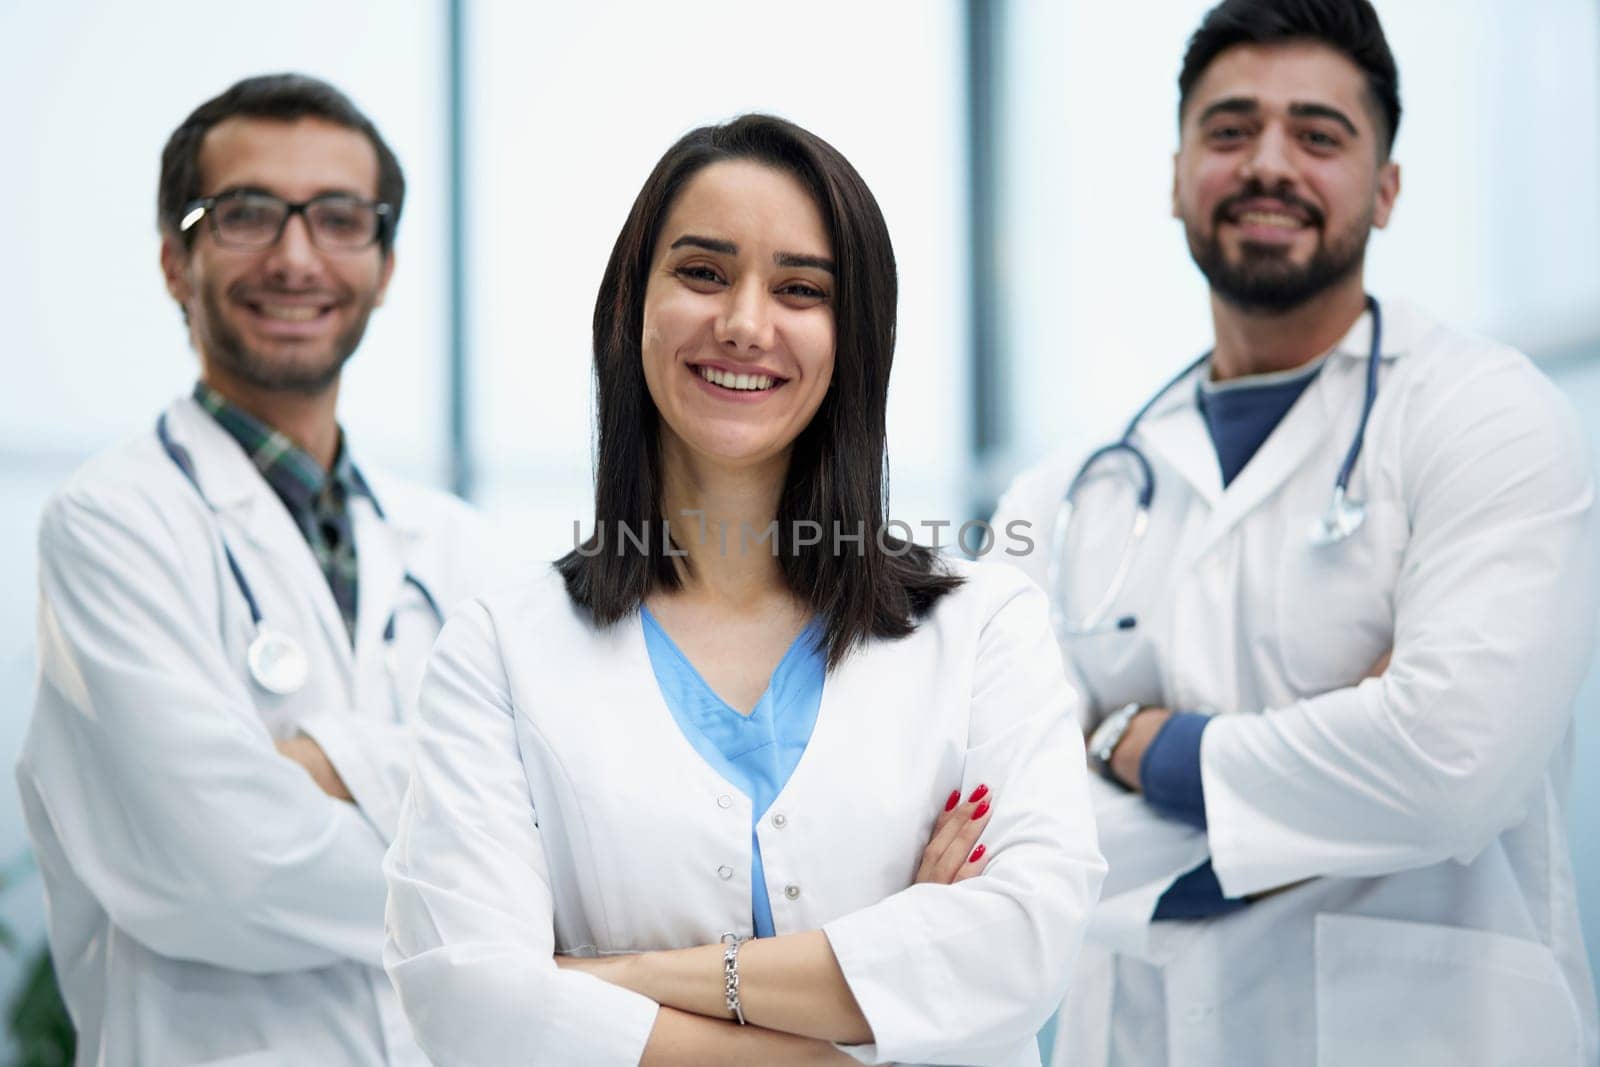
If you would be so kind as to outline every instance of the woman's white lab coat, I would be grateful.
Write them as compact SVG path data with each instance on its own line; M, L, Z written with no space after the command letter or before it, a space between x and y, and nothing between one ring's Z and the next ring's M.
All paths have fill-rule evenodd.
M1573 700L1594 646L1599 549L1589 449L1571 408L1522 355L1449 330L1402 303L1385 303L1381 387L1351 491L1368 506L1366 524L1345 544L1313 548L1307 530L1323 511L1361 410L1370 333L1363 315L1289 414L1225 492L1191 381L1174 388L1143 420L1136 439L1156 469L1150 532L1113 615L1137 614L1137 629L1062 643L1096 718L1129 701L1220 713L1203 736L1201 759L1209 834L1159 819L1142 800L1095 782L1097 817L1111 872L1062 1024L1060 1064L1352 1064L1375 1067L1596 1063L1595 995L1583 950L1565 827ZM1044 582L1052 521L1079 458L1058 457L1024 476L1002 502L996 524L1029 520L1041 550L1016 562ZM1287 889L1229 916L1201 922L1148 922L1161 890L1208 854L1228 896ZM1067 565L1078 584L1106 574L1127 528L1127 484L1097 479L1078 514L1088 547ZM1391 647L1394 659L1381 679L1361 680Z
M79 1062L109 1065L422 1063L380 962L385 887L380 865L406 786L415 692L439 623L403 575L410 568L445 608L486 587L494 554L480 520L452 498L367 474L390 520L382 523L364 498L351 501L359 568L359 611L354 649L324 578L295 523L238 445L192 399L168 408L169 432L189 453L215 515L147 431L90 462L48 503L40 532L39 693L17 771L28 827L43 874L54 963L79 1036ZM245 662L254 627L224 557L222 530L270 625L297 638L311 662L307 685L293 696L272 696L251 681ZM331 799L273 745L299 731L316 738L356 799L355 805ZM397 686L391 683L381 631L395 612Z
M388 966L422 1048L441 1065L635 1064L655 1019L656 1003L591 976L555 968L553 954L633 953L714 943L726 932L751 934L751 812L749 800L702 761L663 704L636 616L600 632L573 608L556 573L473 606L445 627L424 682L417 763L400 830L386 862L390 878ZM1021 1065L1039 1062L1034 1037L1063 988L1103 872L1089 813L1076 695L1065 683L1040 591L1008 567L962 567L968 580L905 640L873 640L828 675L813 736L797 768L757 829L777 934L824 929L877 1040L853 1051L862 1061ZM984 836L992 858L983 876L952 886L910 885L934 820L951 789L971 790L982 782L994 792L994 814Z

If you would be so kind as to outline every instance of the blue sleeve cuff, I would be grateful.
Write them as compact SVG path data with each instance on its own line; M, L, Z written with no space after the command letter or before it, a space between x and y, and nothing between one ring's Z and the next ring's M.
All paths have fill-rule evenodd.
M1148 746L1141 760L1140 777L1143 794L1148 802L1163 814L1203 830L1207 828L1200 758L1203 732L1212 719L1209 715L1179 710L1171 716Z
M1249 900L1244 898L1225 898L1209 858L1205 863L1177 879L1162 896L1153 915L1153 921L1205 919L1234 912L1248 906Z

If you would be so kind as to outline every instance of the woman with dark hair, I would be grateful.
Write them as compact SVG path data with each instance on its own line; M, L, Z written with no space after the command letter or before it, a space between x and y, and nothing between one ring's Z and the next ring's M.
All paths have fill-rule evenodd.
M482 600L446 626L429 667L411 793L387 867L391 889L386 962L422 1048L442 1064L893 1062L1038 1064L1033 1035L1061 998L1103 870L1086 804L1084 751L1041 594L1013 569L949 562L885 529L885 415L896 306L895 260L880 209L857 173L830 145L782 119L751 116L689 133L660 160L635 202L606 269L593 318L600 429L594 530L588 540L527 586Z

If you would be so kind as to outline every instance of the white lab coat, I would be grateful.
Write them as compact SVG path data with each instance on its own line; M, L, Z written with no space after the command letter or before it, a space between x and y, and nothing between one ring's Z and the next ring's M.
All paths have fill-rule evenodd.
M50 500L40 533L39 693L17 771L28 827L43 875L54 963L79 1036L79 1063L104 1065L273 1064L362 1065L423 1063L380 962L385 887L380 864L407 782L414 698L438 622L403 576L409 567L446 609L489 584L497 555L477 517L456 499L367 473L389 521L381 522L365 498L351 503L359 570L359 613L354 651L325 579L290 515L235 441L192 399L168 408L169 432L190 454L215 516L148 431L90 461ZM276 697L252 683L245 662L252 621L224 558L221 530L271 625L297 638L311 662L308 683L294 696ZM272 745L300 730L321 744L358 805L331 799ZM396 610L396 685L391 684L381 631Z
M1596 1000L1583 949L1565 828L1573 701L1594 646L1599 546L1589 450L1571 408L1521 354L1450 330L1405 304L1385 302L1380 391L1351 488L1367 505L1366 525L1348 542L1323 549L1308 544L1308 527L1323 512L1361 411L1370 334L1364 314L1266 443L1225 492L1191 379L1171 390L1142 421L1136 440L1156 469L1150 530L1114 615L1136 614L1136 629L1062 642L1095 720L1127 701L1215 712L1201 755L1209 834L1159 818L1143 800L1096 781L1096 813L1111 872L1063 1017L1058 1064L1282 1065L1572 1065L1596 1063ZM1043 583L1056 507L1082 457L1058 456L1022 476L1001 503L995 524L1030 521L1039 551L1015 561ZM1225 893L1237 897L1304 882L1230 916L1197 922L1148 922L1160 891L1209 853ZM1090 546L1068 565L1080 583L1107 574L1124 534L1130 483L1097 478L1078 513ZM1360 680L1392 646L1395 657L1383 678Z
M448 624L427 670L412 790L387 865L390 882L387 964L423 1049L440 1065L637 1064L657 1012L656 1003L589 975L556 969L551 955L629 953L702 945L751 931L751 801L706 765L674 722L655 681L637 615L598 632L573 606L553 569L546 577L473 606ZM913 635L898 641L873 640L828 675L813 736L799 764L757 829L776 932L824 930L877 1040L851 1051L864 1062L1037 1065L1035 1035L1061 995L1103 873L1088 804L1076 695L1064 681L1041 593L1009 568L962 565L968 583L942 599ZM934 821L951 790L981 783L994 791L994 813L984 835L992 859L983 876L952 886L910 885Z

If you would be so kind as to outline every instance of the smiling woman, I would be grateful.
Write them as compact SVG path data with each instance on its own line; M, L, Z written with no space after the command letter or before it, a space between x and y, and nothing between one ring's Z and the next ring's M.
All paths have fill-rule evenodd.
M820 617L833 664L865 636L903 637L917 614L955 584L926 550L883 533L887 387L893 355L897 284L893 249L877 202L848 161L810 133L778 120L753 115L738 123L694 131L669 149L643 187L613 250L595 306L594 336L600 427L595 540L559 564L573 598L607 625L635 612L649 591L678 589L682 577L671 546L656 538L645 554L597 550L665 519L679 525L700 509L662 493L667 470L696 449L734 463L749 484L772 490L756 514L693 515L696 532L714 520L721 532L763 531L775 520L771 551L783 573L785 588ZM775 379L767 390L736 393L740 373ZM834 248L850 249L836 264Z
M391 889L386 962L422 1047L438 1062L500 1065L514 1055L534 1063L950 1062L1036 1066L1034 1034L1059 1001L1104 869L1088 814L1082 740L1041 594L1009 568L952 563L885 532L884 423L897 300L893 252L876 202L850 163L813 134L775 118L752 116L691 132L664 155L635 201L604 274L593 320L600 431L594 536L526 586L489 597L446 627L430 665L410 800L387 865Z

